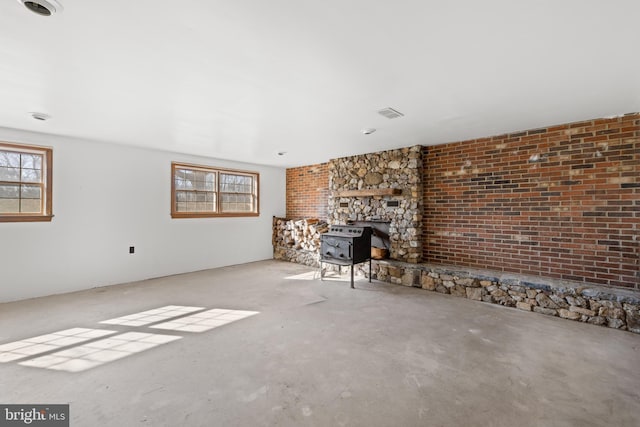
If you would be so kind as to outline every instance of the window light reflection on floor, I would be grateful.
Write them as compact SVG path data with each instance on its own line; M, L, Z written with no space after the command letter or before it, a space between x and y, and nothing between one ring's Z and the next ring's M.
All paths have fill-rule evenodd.
M32 359L19 363L21 365L70 372L79 372L141 352L182 338L178 336L154 334L136 332L129 332L111 337Z
M314 271L310 272L308 272L290 276L289 276L284 279L291 280L315 280L319 279L319 273Z
M182 338L181 336L138 332L122 332L110 330L78 328L74 328L0 345L0 362L16 361L20 365L61 371L74 372L84 371ZM181 306L171 305L155 309L103 321L99 323L135 327L141 329L150 328L186 332L202 332L260 313L253 311L222 309L211 309L204 311L204 307Z
M97 338L117 333L117 331L93 329L81 328L73 328L48 334L0 345L0 363L4 363L20 359L42 353L53 351L68 346L91 340Z
M142 326L180 316L204 309L204 307L180 306L171 305L155 309L120 317L99 322L103 324L108 324L130 326Z
M218 309L213 309L198 313L151 326L150 328L176 331L191 332L202 332L245 318L258 314L260 312L251 311Z

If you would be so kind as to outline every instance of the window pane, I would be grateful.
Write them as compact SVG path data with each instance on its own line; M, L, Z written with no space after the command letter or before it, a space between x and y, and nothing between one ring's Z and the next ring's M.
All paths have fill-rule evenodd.
M222 206L222 212L253 212L253 198L251 195L239 194L221 194Z
M176 188L181 189L190 189L194 188L192 183L193 179L193 175L192 171L184 169L177 169L175 173L176 184Z
M0 166L0 181L20 182L20 170L19 168Z
M210 213L215 212L215 193L211 192L181 191L176 193L176 212L208 212Z
M0 199L0 213L7 214L13 213L17 213L19 212L20 204L19 205L20 200L18 199Z
M194 188L197 190L204 190L204 172L196 171L194 174Z
M22 185L21 191L21 198L26 199L40 199L41 197L41 190L39 185Z
M221 176L221 192L234 193L250 193L252 188L253 177L241 175L228 174L224 173Z
M193 175L193 183L192 187L197 190L210 191L215 191L215 174L203 171L196 171Z
M41 182L41 171L33 169L22 169L22 177L21 175L22 182Z
M179 177L176 177L175 180L175 188L178 190L184 189L186 188L186 184L185 180Z
M207 173L205 177L205 181L206 185L205 186L206 190L213 191L217 190L216 189L215 180L215 173Z
M42 156L35 154L21 154L21 160L22 168L42 170Z
M20 168L20 153L13 152L9 151L0 151L0 167L9 167Z
M19 196L19 188L21 188L17 185L8 185L4 184L6 185L0 185L0 199L14 198L18 198Z
M39 213L41 210L41 204L39 199L22 199L21 202L20 206L21 210L21 213Z

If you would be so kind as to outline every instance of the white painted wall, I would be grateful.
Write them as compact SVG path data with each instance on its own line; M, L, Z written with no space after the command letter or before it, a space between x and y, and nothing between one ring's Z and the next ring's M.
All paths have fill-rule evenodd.
M49 223L0 223L0 302L29 298L254 261L272 258L271 233L272 216L285 216L285 169L205 158L0 128L0 140L53 147L53 220ZM260 172L260 217L246 218L171 219L170 214L171 161L179 161ZM136 254L128 253L129 246L135 246Z

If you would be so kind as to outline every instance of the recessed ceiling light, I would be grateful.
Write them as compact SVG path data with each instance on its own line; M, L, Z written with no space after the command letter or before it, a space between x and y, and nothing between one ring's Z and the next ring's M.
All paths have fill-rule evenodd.
M51 116L47 114L39 112L31 112L29 113L33 119L40 121L45 121L51 118Z
M50 16L53 14L62 12L63 8L59 2L55 0L18 0L19 4L20 3L32 12L42 16Z
M365 135L369 135L375 132L377 130L374 128L366 128L361 130L361 133Z

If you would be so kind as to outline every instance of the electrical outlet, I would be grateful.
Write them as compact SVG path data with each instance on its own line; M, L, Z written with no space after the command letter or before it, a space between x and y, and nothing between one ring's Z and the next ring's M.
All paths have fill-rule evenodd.
M135 252L135 248L134 246L130 246L129 248L129 252L130 254L134 254Z

